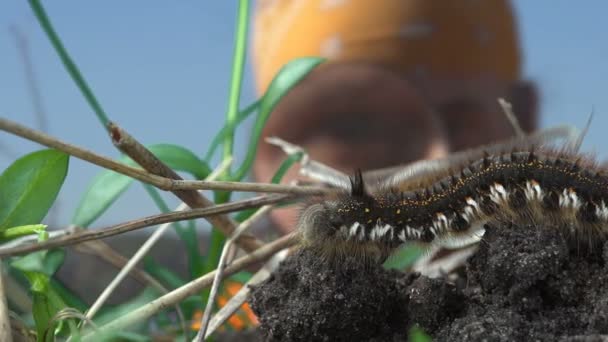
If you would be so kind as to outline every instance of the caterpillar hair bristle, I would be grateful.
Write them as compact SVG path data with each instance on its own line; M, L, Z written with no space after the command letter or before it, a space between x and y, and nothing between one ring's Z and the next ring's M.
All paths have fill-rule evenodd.
M504 152L497 149L474 154L475 160L428 173L410 182L389 177L374 184L365 184L359 170L351 180L351 188L332 198L325 198L308 205L300 217L299 226L303 245L315 249L328 258L347 256L357 257L366 262L383 261L399 246L408 242L429 246L479 233L485 223L494 222L546 225L557 227L571 241L593 244L608 238L608 173L591 158L565 150L547 150L525 146Z

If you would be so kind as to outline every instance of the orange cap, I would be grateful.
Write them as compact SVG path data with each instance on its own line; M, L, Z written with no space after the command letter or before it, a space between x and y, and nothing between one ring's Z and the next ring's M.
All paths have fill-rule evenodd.
M254 25L253 56L258 91L263 92L278 70L286 63L295 58L305 56L323 56L335 61L363 61L386 66L404 72L425 72L446 77L464 77L490 75L506 80L519 79L521 69L520 54L512 8L508 0L258 0Z

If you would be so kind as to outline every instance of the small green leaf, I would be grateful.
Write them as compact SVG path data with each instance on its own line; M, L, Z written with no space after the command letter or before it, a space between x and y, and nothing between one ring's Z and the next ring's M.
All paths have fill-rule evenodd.
M80 203L72 220L72 223L81 227L87 227L102 214L106 211L109 207L129 186L132 183L133 179L112 171L101 171L93 180Z
M101 326L126 314L148 303L157 298L159 294L157 290L148 287L132 299L122 304L110 307L105 307L97 314L93 320L97 325ZM144 323L138 324L138 326L145 325L145 321ZM129 330L137 330L135 327Z
M409 332L409 336L408 341L411 342L431 342L432 338L428 335L421 329L419 327L415 326L415 327L411 328Z
M10 227L40 223L47 213L57 196L67 173L69 160L69 155L55 150L41 150L27 155L17 160L0 175L0 224L0 230Z
M106 211L130 185L133 181L133 179L110 170L104 170L95 177L81 201L72 221L76 225L82 227L87 227ZM198 179L206 177L211 171L207 164L187 149L180 146L167 144L148 145L149 150L162 161L174 170L188 172ZM120 160L126 164L132 166L136 166L136 163L127 157L123 156Z
M166 285L171 289L175 289L185 284L187 282L178 275L167 268L157 263L152 259L147 256L144 260L144 268L146 272L147 272L162 283Z
M283 178L287 172L295 163L300 161L304 155L302 152L300 152L293 154L289 155L281 164L271 179L271 183L278 184Z
M52 276L63 263L65 256L65 251L62 249L55 249L51 250L48 250L31 253L22 257L17 258L11 262L11 266L25 272L33 272L43 274L47 276Z
M47 296L43 292L35 291L32 294L32 312L35 322L38 339L40 341L44 335L48 327L49 322L57 311L52 306Z
M402 270L410 266L424 253L424 249L416 245L406 245L401 248L384 263L384 269L393 269Z
M202 179L208 176L211 170L207 163L198 158L193 152L181 146L170 144L156 144L148 147L149 150L157 157L166 164L173 169L186 172L192 175L197 179Z
M54 327L58 324L62 323L56 322L53 326L49 326L52 319L58 312L66 307L60 296L55 292L50 284L50 277L46 274L34 271L23 270L23 273L30 283L31 287L33 304L32 305L32 312L36 327L38 339L39 341L46 340L54 334ZM71 323L71 329L76 327ZM46 333L46 339L42 339Z
M50 282L49 284L53 291L57 293L61 299L65 302L67 306L74 308L79 311L83 312L87 310L88 306L78 295L74 293L68 288L59 280L55 277L48 278Z
M315 57L305 57L293 60L286 64L277 74L269 86L262 98L259 107L258 115L254 124L249 145L244 162L238 169L235 174L234 180L240 180L248 173L257 152L257 148L261 134L267 120L275 107L284 95L297 84L316 67L326 59Z
M253 274L249 272L245 271L241 271L237 273L236 273L228 278L242 284L244 284L252 278Z
M2 242L26 235L36 234L40 234L42 232L46 229L47 225L41 224L35 224L31 225L26 225L8 228L4 231L0 231L0 240Z

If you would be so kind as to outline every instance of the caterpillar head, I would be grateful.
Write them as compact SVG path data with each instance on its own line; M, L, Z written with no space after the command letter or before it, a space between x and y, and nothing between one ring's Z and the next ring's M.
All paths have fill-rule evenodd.
M349 256L362 257L366 260L373 260L377 261L386 259L392 250L391 241L382 240L370 241L366 227L372 226L377 222L369 222L376 209L376 201L367 191L360 170L351 179L351 188L349 193L343 194L331 199L325 199L321 202L311 204L305 208L300 217L298 226L303 246L321 250L322 254L331 258L338 256Z

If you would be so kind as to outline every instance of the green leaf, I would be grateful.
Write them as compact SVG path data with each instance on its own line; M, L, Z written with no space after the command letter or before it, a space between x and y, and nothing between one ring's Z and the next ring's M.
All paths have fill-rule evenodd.
M32 253L16 259L11 262L11 266L24 272L33 272L42 274L48 276L52 276L63 263L65 256L65 251L62 249L53 249L51 250L46 250Z
M66 304L66 306L72 307L81 312L85 312L88 308L88 306L78 295L74 293L68 288L59 280L55 277L51 277L49 280L49 285L52 290L57 293L60 297Z
M315 57L303 57L291 61L282 67L270 84L260 103L258 115L255 122L251 136L249 146L244 162L235 173L234 180L241 180L248 173L257 152L257 148L261 134L267 120L275 107L284 95L286 95L291 88L297 84L316 67L326 59Z
M126 314L148 303L157 298L159 294L158 291L152 288L148 287L132 299L122 304L111 307L105 307L97 314L93 320L99 327ZM135 330L139 327L146 324L145 322L139 324L131 330Z
M413 245L406 245L399 249L395 254L388 258L388 259L383 265L385 269L393 269L402 270L410 266L423 254L425 250L419 246L411 244Z
M46 229L47 225L41 224L34 224L32 225L26 225L8 228L4 231L0 231L0 240L2 242L26 235L37 234L41 233Z
M242 284L244 284L252 278L253 274L249 272L245 271L241 271L237 273L236 273L228 278Z
M187 282L178 275L167 268L157 263L149 257L145 257L144 260L144 268L146 272L147 272L162 283L166 285L171 289L175 289L185 284Z
M198 158L193 152L186 148L178 145L170 144L156 144L148 147L149 150L157 157L166 164L173 169L187 172L194 176L197 179L202 179L208 176L212 171L207 163Z
M132 178L123 175L110 170L104 170L96 176L83 197L72 221L76 226L87 227L106 211L129 186L133 182ZM198 179L206 177L211 171L207 164L186 148L180 146L168 144L155 144L147 147L153 154L170 167L175 170L187 172L191 174ZM128 157L124 156L120 160L126 164L132 166L138 165Z
M32 298L32 312L36 327L38 341L46 340L50 337L54 335L54 327L58 324L62 324L56 321L53 326L49 326L50 322L58 312L66 307L60 296L55 292L50 284L50 277L46 274L35 271L24 270L23 273L31 284ZM71 321L70 326L71 330L75 329L75 325ZM46 333L47 338L43 339Z
M62 152L54 150L41 150L27 155L17 160L0 175L0 224L0 230L10 227L40 223L47 213L57 196L67 173L69 160L69 156Z
M32 295L32 312L35 322L38 339L40 341L44 335L49 325L49 322L57 311L56 308L53 308L47 296L42 292L34 291ZM35 275L29 275L32 277Z
M415 327L411 328L409 332L409 336L408 341L411 342L431 342L432 338L428 335L421 329L419 327L415 326Z
M271 179L271 183L278 184L283 178L287 172L295 163L300 161L304 155L302 152L300 152L293 154L289 155L281 164Z

